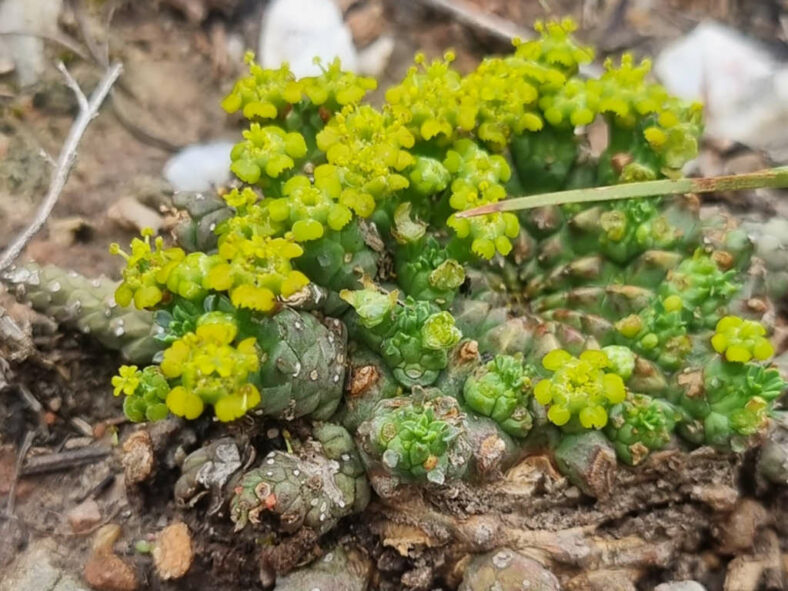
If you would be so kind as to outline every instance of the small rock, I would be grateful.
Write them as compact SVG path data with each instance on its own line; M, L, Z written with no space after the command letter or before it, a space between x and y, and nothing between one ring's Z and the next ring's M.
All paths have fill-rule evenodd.
M474 558L465 573L458 591L472 591L492 589L526 589L530 591L557 591L561 588L558 580L555 575L544 567L537 561L509 549L502 548Z
M211 143L191 145L180 151L168 160L164 167L163 174L175 191L209 191L229 182L231 178L230 171L230 153L234 144L230 142L217 141Z
M138 582L135 571L116 554L106 551L99 551L92 554L85 566L83 574L86 581L92 588L101 591L135 591L138 587Z
M685 581L675 581L661 584L655 587L653 591L706 591L706 588L701 584L692 580L687 580Z
M758 530L769 522L769 515L766 509L757 501L745 498L740 500L734 509L717 528L716 536L720 544L720 552L726 554L738 554L753 547Z
M305 566L297 569L283 576L277 577L275 591L313 591L317 589L321 591L363 591L370 588L370 580L372 572L372 564L368 557L362 553L354 550L345 551L341 546L337 546L327 552L320 558Z
M123 197L110 207L107 212L107 217L113 222L122 228L136 231L140 231L144 228L152 228L157 234L164 224L164 219L159 213L148 207L142 204L133 197Z
M52 563L52 554L56 549L51 540L42 540L34 543L11 564L7 568L3 568L3 577L0 583L0 591L51 591L55 586L61 575L60 571Z
M264 14L260 37L259 50L262 66L266 68L277 68L284 62L288 62L293 73L298 77L311 76L321 74L321 68L313 61L316 56L327 64L337 57L341 59L343 68L350 71L357 71L357 56L350 31L343 21L339 8L333 0L273 0Z
M772 483L788 487L788 416L782 414L776 419L772 430L761 449L758 464L758 470L761 475Z
M113 546L122 532L120 526L116 524L107 524L97 531L93 542L92 553L84 567L83 576L91 587L100 591L135 591L138 587L138 582L136 574L132 567L114 553Z
M131 485L143 482L152 474L155 461L153 445L150 434L147 431L141 430L132 433L124 443L122 448L123 452L122 460L126 484Z
M82 533L89 530L101 521L101 512L99 507L95 500L88 499L73 508L68 512L67 517L72 529L76 533Z
M188 527L185 523L177 522L166 527L160 533L153 551L154 564L159 577L164 580L177 579L185 575L193 562L193 547Z
M665 49L656 60L655 72L669 91L687 99L703 100L705 107L706 131L710 137L737 141L753 147L770 151L772 158L779 160L788 153L788 144L781 124L788 112L788 69L780 65L777 59L762 47L735 30L712 21L707 21L700 24L690 33Z

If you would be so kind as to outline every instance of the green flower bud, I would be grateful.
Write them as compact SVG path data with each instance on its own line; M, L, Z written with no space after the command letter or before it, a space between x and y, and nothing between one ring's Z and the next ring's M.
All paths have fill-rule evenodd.
M439 484L460 476L468 469L470 461L470 447L466 441L461 421L462 416L455 400L448 397L438 398L425 402L399 397L379 402L370 420L360 426L358 432L361 438L361 449L369 456L368 464L380 465L385 471L406 481L426 481Z
M630 465L637 465L645 459L650 452L662 449L670 442L672 432L680 416L677 410L666 401L635 393L622 403L612 407L609 412L609 421L604 433L613 442L618 458Z
M521 356L497 355L494 359L475 372L466 380L463 390L463 397L468 407L478 413L491 418L499 424L504 431L515 437L525 437L530 431L533 420L528 408L531 391L532 377L535 373L535 369L523 365Z

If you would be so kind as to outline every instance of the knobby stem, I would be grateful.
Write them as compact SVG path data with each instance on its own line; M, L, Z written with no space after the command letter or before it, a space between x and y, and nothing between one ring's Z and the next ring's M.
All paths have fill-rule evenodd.
M592 188L579 189L546 193L510 199L459 212L455 215L464 218L498 212L525 210L545 206L650 197L671 194L696 193L707 193L719 191L733 191L762 188L788 188L788 166L784 166L745 174L714 177L658 180Z

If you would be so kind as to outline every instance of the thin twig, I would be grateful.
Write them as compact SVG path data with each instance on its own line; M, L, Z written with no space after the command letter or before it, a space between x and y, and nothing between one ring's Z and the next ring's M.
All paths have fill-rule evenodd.
M9 489L6 507L6 515L10 516L14 515L16 495L16 490L19 478L22 474L22 466L25 458L32 444L35 434L33 431L28 431L18 453L15 471Z
M706 193L720 191L732 191L763 188L788 188L788 166L784 166L745 174L714 177L659 180L555 192L508 199L457 213L456 217L463 218L498 212L526 210L538 207L648 197L672 194L695 193Z
M19 235L12 242L0 255L0 272L8 267L19 255L29 241L44 225L59 197L67 181L75 160L78 145L90 122L98 113L99 108L122 71L121 63L115 63L106 72L91 95L89 100L85 99L84 94L69 74L65 80L75 93L80 104L80 112L70 130L60 154L58 160L47 195L40 206L32 223ZM61 71L65 71L65 67L61 67Z
M449 14L461 23L484 32L502 40L508 42L515 38L526 40L532 36L530 32L501 17L479 11L463 0L417 0L421 3L429 7Z
M62 61L57 63L57 68L65 78L66 83L75 95L77 100L80 112L85 112L89 110L88 100L84 93L76 81L67 69Z
M44 455L36 456L31 457L21 468L21 475L25 476L46 473L63 470L67 470L77 466L98 461L108 456L112 450L108 447L102 446L87 446L87 447Z

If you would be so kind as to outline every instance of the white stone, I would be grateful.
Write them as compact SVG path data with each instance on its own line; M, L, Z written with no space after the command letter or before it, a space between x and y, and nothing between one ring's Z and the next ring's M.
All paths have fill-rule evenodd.
M669 46L660 54L655 63L655 73L670 92L687 99L701 100L704 104L707 136L736 141L755 148L766 150L775 158L788 156L788 142L783 123L788 115L788 68L779 62L764 48L735 30L712 21L706 21L697 26L692 32Z
M0 0L0 32L28 31L47 36L57 36L58 32L57 24L62 5L62 0ZM44 40L40 37L25 35L1 35L0 40L0 67L6 71L15 68L19 86L26 86L35 83L43 72L45 67Z
M319 75L322 69L312 61L318 57L326 64L339 57L345 70L358 71L358 58L350 30L343 21L341 12L333 0L274 0L264 14L259 44L259 58L262 66L268 68L277 68L284 62L289 63L291 69L297 77Z
M210 143L190 145L182 150L169 159L165 165L163 172L165 178L172 186L175 191L208 191L227 183L231 180L230 167L231 162L230 155L234 143L224 141L218 141Z

